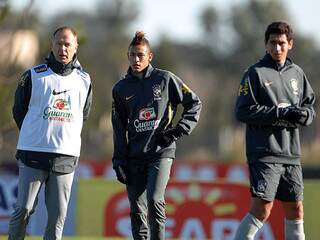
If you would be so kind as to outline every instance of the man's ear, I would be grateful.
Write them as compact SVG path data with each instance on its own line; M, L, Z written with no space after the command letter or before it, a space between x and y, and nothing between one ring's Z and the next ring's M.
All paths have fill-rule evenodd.
M50 47L50 51L53 51L53 40L51 40L49 46L50 46L49 49Z
M288 49L291 50L293 46L293 40L292 38L289 42L289 46Z
M149 54L149 62L151 62L153 58L153 53L151 51Z
M78 52L78 48L79 46L78 42L76 42L75 51L76 54Z

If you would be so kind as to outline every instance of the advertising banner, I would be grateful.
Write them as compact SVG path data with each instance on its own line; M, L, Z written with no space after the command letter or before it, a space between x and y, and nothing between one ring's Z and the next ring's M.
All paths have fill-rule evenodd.
M4 175L0 177L0 235L6 235L8 232L8 227L11 215L14 210L15 205L17 200L18 190L18 177L11 175ZM44 186L40 190L38 197L38 203L35 210L34 214L30 218L26 231L27 235L43 235L46 226L47 220L47 213L45 205L44 190ZM71 198L69 202L69 206L64 228L64 235L74 235L74 222L76 195L76 189L77 183L75 183L72 188Z
M223 182L212 183L196 182L170 182L167 188L166 195L166 209L167 213L166 232L166 238L189 239L211 239L220 240L233 239L234 234L241 219L247 212L249 207L250 197L247 185L238 184ZM77 216L78 226L77 234L87 236L94 233L108 237L131 237L131 230L129 214L129 204L125 190L122 185L109 181L107 182L99 181L94 184L89 180L80 183L79 190L79 199L78 203L79 215ZM283 234L283 212L281 206L276 202L271 216L268 221L260 231L257 239L266 240L284 239ZM98 187L93 194L93 186ZM90 209L86 206L92 206Z
M212 181L220 179L230 182L244 182L248 181L248 169L246 164L230 164L220 163L212 161L183 161L175 160L171 172L171 179L182 181ZM108 179L115 179L115 174L112 165L111 161L82 161L79 166L77 170L77 175L82 178L102 177Z
M7 175L9 176L0 176L0 235L2 234L6 234L8 230L8 222L9 224L11 214L14 209L14 205L16 201L17 197L18 184L18 180L16 176L11 176Z
M247 212L249 205L249 191L248 186L234 183L217 181L208 182L202 181L185 181L177 182L170 180L166 193L167 212L166 233L167 238L174 237L180 239L218 239L231 240L240 220ZM119 236L126 237L131 235L129 212L129 205L124 186L116 181L99 178L97 179L75 179L70 200L64 231L64 235L98 236ZM305 230L307 239L320 239L320 231L317 220L320 209L317 204L320 200L319 181L310 181L305 181L304 199L305 223ZM18 177L1 175L0 180L0 234L6 234L8 230L8 224L17 199L18 185ZM258 239L283 239L283 211L277 201L269 221L260 232ZM44 198L43 187L39 197L38 205L35 212L31 217L27 230L27 235L42 235L44 231L47 217Z

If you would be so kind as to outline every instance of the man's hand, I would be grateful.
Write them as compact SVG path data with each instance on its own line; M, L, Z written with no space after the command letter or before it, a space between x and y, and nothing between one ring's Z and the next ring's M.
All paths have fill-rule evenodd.
M306 110L299 108L295 106L288 106L290 107L278 108L278 117L280 120L284 120L289 122L292 123L297 123L302 124L306 121L308 114Z
M156 140L155 140L157 145L164 148L169 146L175 141L179 139L182 135L182 133L176 128L171 128L164 131L160 132L159 132L155 134Z
M124 165L118 165L113 167L116 173L116 176L118 181L124 184L128 184L127 169Z

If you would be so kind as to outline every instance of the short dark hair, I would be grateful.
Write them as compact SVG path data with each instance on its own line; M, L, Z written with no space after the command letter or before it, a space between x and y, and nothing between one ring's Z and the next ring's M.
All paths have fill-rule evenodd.
M132 46L142 45L146 45L147 46L149 50L151 50L150 45L148 40L145 36L145 33L142 31L137 31L129 46L129 48Z
M77 37L77 33L75 29L73 27L67 26L63 26L58 28L54 31L53 35L53 39L55 37L57 33L62 31L67 30L71 31L74 36Z
M293 39L293 33L292 29L288 23L279 21L277 22L272 22L267 28L265 32L265 43L267 43L271 34L284 34L287 36L287 40L290 41Z

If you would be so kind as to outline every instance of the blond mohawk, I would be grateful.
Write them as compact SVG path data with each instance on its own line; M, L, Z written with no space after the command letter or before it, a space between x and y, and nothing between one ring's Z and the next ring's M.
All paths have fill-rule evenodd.
M138 31L135 33L135 37L139 42L139 40L142 41L145 37L145 33L142 31Z
M142 31L137 31L129 46L130 48L130 46L145 45L150 49L150 45L148 40L145 36L146 34Z

